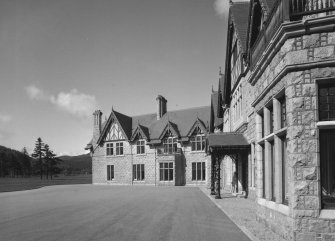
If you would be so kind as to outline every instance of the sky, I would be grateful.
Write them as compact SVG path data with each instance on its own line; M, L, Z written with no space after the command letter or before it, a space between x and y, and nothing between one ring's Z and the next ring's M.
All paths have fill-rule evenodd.
M111 108L130 116L156 112L156 95L163 95L167 100L167 110L175 110L210 105L210 95L213 87L217 89L219 74L219 67L224 65L228 4L227 0L57 0L0 0L0 145L19 150L26 147L31 154L38 136L58 155L74 155L86 153L84 148L91 138L93 131L93 110L100 109L103 113L103 119L108 118Z

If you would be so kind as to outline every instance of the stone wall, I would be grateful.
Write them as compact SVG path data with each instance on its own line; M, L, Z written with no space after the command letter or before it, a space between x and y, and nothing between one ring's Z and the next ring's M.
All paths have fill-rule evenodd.
M335 33L319 33L290 39L286 41L275 56L264 70L250 92L252 102L257 101L255 112L260 110L277 94L285 88L285 93L287 109L287 151L288 171L287 175L289 186L289 212L285 215L278 210L276 205L265 206L261 203L258 208L258 220L266 223L269 227L289 240L335 240L334 220L320 219L321 198L320 193L319 159L318 147L319 143L318 136L318 130L316 125L318 108L317 103L317 87L316 78L335 78L335 68L308 68L308 64L335 59ZM307 69L300 71L294 71L294 66L298 64L305 64ZM284 76L278 75L289 66L293 69ZM246 133L252 133L248 126ZM292 229L287 225L292 223ZM262 175L261 169L257 174ZM292 230L289 234L286 230Z
M137 146L126 141L123 142L124 150L124 155L120 156L106 156L106 144L97 147L94 152L92 162L93 184L115 184L138 185L175 185L176 178L179 185L194 185L199 186L210 185L211 169L210 155L208 157L204 151L196 152L192 152L189 143L183 146L183 152L180 154L167 154L169 155L161 154L157 155L156 149L145 144L145 154L137 154ZM159 163L164 162L165 161L173 161L175 170L173 181L159 181ZM203 181L192 181L192 162L206 162L206 179ZM134 164L144 164L145 172L145 179L141 181L132 180L132 172ZM110 181L107 181L107 165L114 165L114 180ZM176 166L181 168L183 170L176 170Z

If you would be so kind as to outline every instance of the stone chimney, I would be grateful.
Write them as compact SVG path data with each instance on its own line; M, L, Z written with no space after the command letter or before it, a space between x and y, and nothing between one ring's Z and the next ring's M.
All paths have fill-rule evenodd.
M159 95L158 96L156 99L157 103L157 120L160 120L163 115L167 112L167 101L163 96Z
M96 110L93 114L94 125L93 126L93 143L96 143L98 140L100 136L101 130L101 124L102 114L103 114L100 110Z

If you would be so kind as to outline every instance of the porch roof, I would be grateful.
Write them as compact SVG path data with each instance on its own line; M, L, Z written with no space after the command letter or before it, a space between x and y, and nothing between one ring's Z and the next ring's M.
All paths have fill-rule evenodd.
M224 132L220 133L208 134L208 145L209 147L213 147L236 148L248 148L250 145L242 133L228 132Z

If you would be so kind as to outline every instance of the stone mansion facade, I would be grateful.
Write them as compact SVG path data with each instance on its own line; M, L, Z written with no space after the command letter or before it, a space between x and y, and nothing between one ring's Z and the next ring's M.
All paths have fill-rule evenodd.
M130 117L113 110L110 114L108 119L103 124L101 120L102 116L101 110L94 113L94 127L93 138L86 148L91 150L92 154L93 170L93 183L98 184L125 184L174 185L178 186L183 185L205 185L209 183L210 171L210 157L205 153L206 141L206 136L209 129L210 111L210 107L202 107L176 111L167 111L167 100L162 96L157 96L157 113Z
M167 111L165 98L160 95L157 99L157 113L148 115L129 117L113 110L106 122L101 123L101 111L94 112L94 127L93 138L87 147L92 153L94 183L142 184L165 185L206 185L217 198L221 198L221 191L231 191L232 176L236 175L238 184L234 195L241 196L254 200L258 210L256 218L287 240L297 241L308 240L318 241L335 240L335 0L250 0L249 2L230 1L230 5L225 68L218 81L218 90L211 94L211 106L177 111Z
M221 186L230 186L231 170L236 171L239 182L238 192L256 201L258 210L256 219L264 223L287 240L335 240L335 83L335 0L252 0L248 2L231 2L228 27L225 72L220 76L218 92L217 116L222 118L222 126L216 129L215 134L208 134L208 149L213 161L212 193L220 199Z

